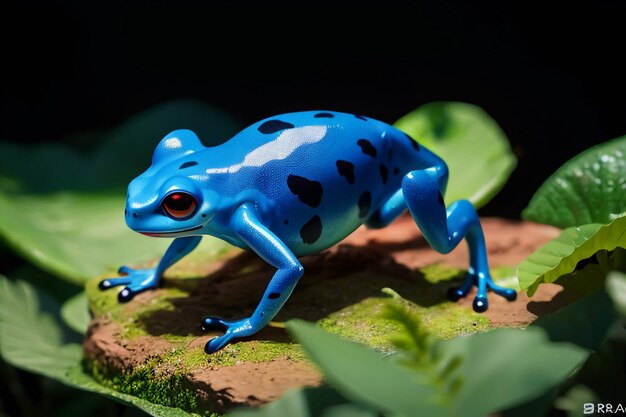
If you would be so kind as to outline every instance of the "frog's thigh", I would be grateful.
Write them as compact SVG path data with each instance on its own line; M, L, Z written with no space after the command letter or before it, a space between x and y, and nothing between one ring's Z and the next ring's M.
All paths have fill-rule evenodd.
M478 216L472 204L466 200L460 200L453 203L446 209L442 192L439 175L440 171L431 168L413 171L404 176L402 184L403 194L409 210L429 244L438 252L447 253L454 249L462 239L466 238L470 247L470 260L471 266L479 271L487 270L487 261L483 233Z

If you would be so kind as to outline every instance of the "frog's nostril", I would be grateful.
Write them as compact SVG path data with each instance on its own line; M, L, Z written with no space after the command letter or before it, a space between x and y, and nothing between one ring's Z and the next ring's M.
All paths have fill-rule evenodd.
M132 215L135 219L136 218L138 217L137 213L134 213L133 211Z
M126 208L124 214L126 216L128 215L128 211Z

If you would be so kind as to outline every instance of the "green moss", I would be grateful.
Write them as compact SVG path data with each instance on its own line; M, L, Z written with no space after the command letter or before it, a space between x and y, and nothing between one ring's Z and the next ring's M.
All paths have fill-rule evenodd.
M461 278L465 276L466 271L456 268L437 263L436 263L419 268L418 270L423 276L425 280L432 284L435 284L457 278Z
M469 309L458 306L458 304L450 302L446 302L426 309L420 308L419 314L424 327L429 333L434 335L440 339L450 339L458 336L471 334L487 330L490 324L490 320L485 316L477 313Z
M317 323L324 329L332 333L340 334L349 339L383 350L391 350L392 346L389 336L401 330L397 323L392 322L382 319L381 314L386 301L383 296L369 298L331 314ZM445 302L426 308L404 299L408 309L416 313L420 318L425 329L437 338L446 339L486 330L490 322L488 318L451 302Z
M116 370L101 369L94 361L84 361L84 370L102 384L117 391L141 398L156 404L161 404L166 406L180 408L186 411L197 413L203 416L217 416L214 413L201 409L196 391L191 387L184 374L180 372L168 372L158 368L163 362L159 360L153 360L132 371L121 372Z
M97 287L102 278L96 278L86 282L86 294L88 298L91 311L97 316L101 316L107 314L112 314L114 320L130 313L137 312L140 306L141 314L159 310L166 308L172 308L170 299L181 297L185 297L189 295L189 291L176 287L171 287L165 292L152 298L149 303L138 306L137 303L119 303L117 297L119 291L113 290L102 291Z
M102 316L115 309L120 304L117 300L117 294L112 291L102 291L97 287L102 278L95 278L86 282L85 286L85 290L91 312L96 316Z
M168 288L168 290L150 299L149 303L119 303L117 297L118 291L113 290L107 291L102 291L97 287L102 278L97 278L88 281L86 284L86 292L91 312L96 316L102 316L109 317L111 321L120 325L123 330L122 338L131 339L148 334L141 324L143 320L158 311L173 310L174 306L170 300L188 296L189 292L177 287Z
M327 317L320 320L318 323L321 328L329 332L339 334L347 338L370 346L378 349L387 350L391 349L391 344L388 337L390 333L397 332L400 328L380 318L385 299L381 297L372 297L363 300L356 304L349 306L331 314Z
M209 362L208 356L204 351L202 347L190 348L189 348L183 346L175 348L161 358L163 362L172 364L186 372L199 368L206 367Z

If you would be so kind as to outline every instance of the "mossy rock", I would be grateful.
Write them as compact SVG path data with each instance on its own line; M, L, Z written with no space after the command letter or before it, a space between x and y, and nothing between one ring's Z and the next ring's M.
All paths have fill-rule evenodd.
M158 403L200 413L221 412L235 405L259 405L277 398L290 387L321 384L321 376L307 361L300 346L292 341L283 326L288 319L298 318L314 322L326 330L383 351L393 350L388 337L397 330L394 324L381 318L380 312L387 296L380 290L390 288L409 302L412 309L419 314L426 328L436 337L448 338L475 333L504 323L471 310L471 299L458 303L448 302L445 295L448 288L459 283L465 274L464 269L431 261L436 256L412 225L413 237L406 246L406 229L410 220L404 219L381 231L360 230L344 244L318 255L302 258L305 274L289 300L271 324L257 334L239 341L212 355L206 355L203 349L206 342L217 334L203 334L199 325L202 318L208 315L234 319L250 316L262 295L274 270L252 253L234 250L219 253L214 258L200 259L191 255L167 272L161 288L137 295L130 303L118 304L116 290L100 291L97 286L102 277L91 279L86 288L93 317L85 344L85 369L104 385ZM524 326L529 320L515 315L514 310L528 310L492 295L489 299L495 311L510 308L512 318L503 325ZM511 277L515 272L510 266L491 270L495 277ZM503 230L502 236L515 236L516 231ZM503 246L491 240L497 249ZM510 223L510 227L519 227L518 223Z

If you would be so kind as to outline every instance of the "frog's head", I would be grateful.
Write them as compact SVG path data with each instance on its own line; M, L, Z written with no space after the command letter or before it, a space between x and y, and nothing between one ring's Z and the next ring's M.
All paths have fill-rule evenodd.
M199 165L193 158L193 154L205 148L194 133L188 130L176 130L164 137L155 150L150 168L136 178L129 184L125 214L126 223L132 229L145 235L163 237L176 237L200 234L203 227L210 222L215 214L219 199L218 194L204 186L202 176L198 175Z

